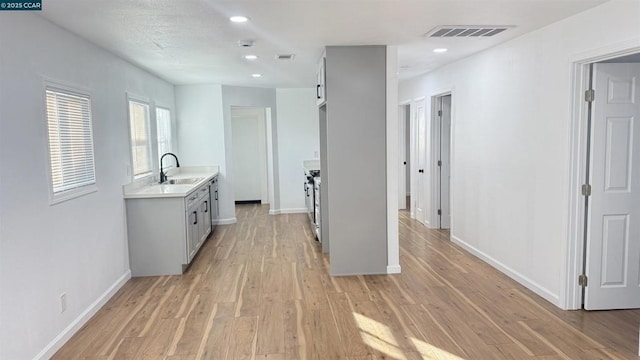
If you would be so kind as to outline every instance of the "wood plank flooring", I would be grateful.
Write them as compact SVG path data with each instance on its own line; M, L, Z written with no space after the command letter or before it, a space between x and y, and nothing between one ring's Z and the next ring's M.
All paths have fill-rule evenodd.
M640 310L588 312L560 310L450 242L448 231L430 230L408 218L406 211L400 214L401 275L329 277L328 261L311 235L305 214L269 216L266 206L240 204L237 208L238 224L218 227L203 247L189 270L182 276L133 278L55 355L54 359L157 359L177 360L206 359L351 359L355 360L398 359L636 359Z

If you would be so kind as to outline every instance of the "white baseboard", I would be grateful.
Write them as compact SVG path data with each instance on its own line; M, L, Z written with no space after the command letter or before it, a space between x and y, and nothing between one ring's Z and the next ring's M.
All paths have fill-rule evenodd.
M460 246L477 257L481 259L503 273L548 301L554 305L560 307L559 295L555 294L523 275L507 266L501 262L476 248L466 243L454 235L451 235L451 241Z
M401 266L399 265L390 265L388 266L387 267L387 274L396 274L401 273Z
M126 270L128 271L124 274L101 295L57 336L39 353L34 358L34 360L44 359L50 359L71 337L105 305L108 300L112 298L115 294L131 277L131 270Z
M215 220L214 223L217 225L227 225L234 224L237 222L237 218L235 217L232 218L222 219Z
M308 210L305 208L292 208L288 209L283 209L269 210L269 214L271 215L286 214L303 213L307 213Z

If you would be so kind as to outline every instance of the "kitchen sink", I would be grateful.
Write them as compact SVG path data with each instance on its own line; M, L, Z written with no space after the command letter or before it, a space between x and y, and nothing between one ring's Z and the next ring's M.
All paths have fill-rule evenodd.
M184 178L180 179L170 179L164 182L163 185L175 185L190 184L194 184L201 181L203 179L201 178Z

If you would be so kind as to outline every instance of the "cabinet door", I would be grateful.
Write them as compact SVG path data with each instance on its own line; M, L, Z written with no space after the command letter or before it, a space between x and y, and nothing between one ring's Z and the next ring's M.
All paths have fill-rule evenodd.
M209 213L211 225L211 232L215 229L217 217L217 178L214 178L211 182L209 186L209 201L210 199L209 208Z
M215 177L211 189L211 195L212 199L211 208L212 215L211 213L212 221L212 230L217 225L217 221L219 218L219 211L218 188L218 181L217 177Z
M216 222L220 219L219 202L218 194L220 194L216 186L215 195L215 196L213 204L214 220L215 218Z
M199 248L207 238L211 231L211 222L210 205L210 201L208 193L200 207L200 212L202 216L202 225L200 237L200 241L198 246Z
M186 213L187 227L187 253L188 263L190 263L194 256L196 251L196 244L199 237L198 213L197 209L192 208Z

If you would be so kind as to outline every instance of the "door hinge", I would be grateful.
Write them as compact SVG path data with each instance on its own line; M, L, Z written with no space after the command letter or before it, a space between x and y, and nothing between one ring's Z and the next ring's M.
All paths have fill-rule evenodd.
M438 116L440 116L441 118L442 114L442 110L438 110Z
M581 192L583 196L590 196L591 194L591 185L589 184L583 184L581 188Z
M591 89L585 91L585 101L588 102L593 102L595 99L595 90Z
M441 167L442 166L442 162L443 161L439 160L438 159L437 166Z
M437 212L438 215L441 215L441 209L438 209Z
M586 275L585 274L581 274L580 276L579 274L578 282L579 286L587 287L588 279Z

